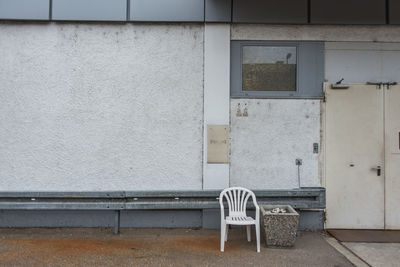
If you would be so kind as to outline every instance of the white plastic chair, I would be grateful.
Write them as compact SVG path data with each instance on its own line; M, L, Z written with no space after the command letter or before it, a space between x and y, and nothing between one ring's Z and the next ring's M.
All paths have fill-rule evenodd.
M224 250L224 245L228 238L228 225L247 225L247 239L249 243L251 240L251 225L255 225L256 232L257 246L257 252L260 252L260 212L258 204L257 205L255 194L251 191L245 188L239 187L232 187L223 190L220 194L219 200L220 204L221 212L221 252L225 251ZM255 218L254 220L252 217L247 216L246 212L247 202L250 197L252 197L253 203L256 209ZM225 212L223 203L224 197L228 204L229 211L229 215L225 217Z

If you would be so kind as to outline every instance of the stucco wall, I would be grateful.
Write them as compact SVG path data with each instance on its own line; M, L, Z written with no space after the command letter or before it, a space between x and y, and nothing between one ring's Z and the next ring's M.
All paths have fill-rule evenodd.
M0 23L0 30L0 180L0 190L61 190L145 190L168 189L202 189L203 53L203 25L159 24L50 24Z
M302 159L303 164L300 168L300 181L302 187L320 186L320 179L318 173L318 164L319 154L313 154L313 143L320 143L320 100L302 100L262 99L231 99L231 153L230 186L241 186L253 189L289 189L298 187L298 170L294 159ZM246 103L248 108L248 117L241 117L235 116L239 102L241 107L241 113Z

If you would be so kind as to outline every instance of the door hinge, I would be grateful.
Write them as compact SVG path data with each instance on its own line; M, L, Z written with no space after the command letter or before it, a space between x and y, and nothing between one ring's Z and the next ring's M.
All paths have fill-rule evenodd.
M390 85L391 86L397 85L397 82L367 82L368 85L376 85L377 89L384 89L386 86L386 89L390 89Z
M375 85L377 89L381 89L384 84L383 82L367 82L367 85Z
M397 85L397 82L390 82L386 83L386 85L388 87L385 87L389 90L391 86Z

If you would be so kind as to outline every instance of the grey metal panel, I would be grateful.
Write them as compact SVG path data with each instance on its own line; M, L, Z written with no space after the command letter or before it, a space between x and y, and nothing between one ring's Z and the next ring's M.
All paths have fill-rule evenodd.
M324 228L325 219L324 212L323 210L301 210L299 211L298 211L300 215L299 219L299 223L298 230L302 231L303 230L323 230Z
M231 98L293 98L318 99L322 98L324 75L324 42L291 42L269 41L231 41ZM241 54L241 48L246 45L260 45L283 46L297 46L297 91L242 91Z
M121 211L121 227L124 228L128 227L145 228L192 228L190 227L198 228L202 226L202 214L200 210L166 210L168 211L156 210L149 211L143 210L139 210L137 211Z
M0 19L13 19L36 20L49 20L49 12L50 4L49 0L0 0Z
M400 24L400 1L398 0L389 0L388 4L389 10L389 23L392 24Z
M385 0L334 0L336 1L328 0L311 0L310 15L311 23L318 24L386 24L386 17Z
M231 0L205 0L205 21L208 22L231 22Z
M0 212L0 227L114 227L114 211L93 211L89 210L79 211L51 210L37 210L33 211L19 210L5 210ZM173 228L202 227L205 229L220 229L220 213L219 209L203 210L203 213L199 210L187 210L183 211L179 210L159 211L161 210L145 211L125 211L121 212L121 227L168 227ZM322 210L300 210L299 230L322 230L324 223L324 215Z
M221 214L220 209L205 209L203 210L202 219L202 225L203 229L218 229L220 228L221 218Z
M120 230L120 210L116 210L115 212L114 210L114 234L119 234Z
M130 21L163 21L167 22L171 21L194 22L204 22L204 0L130 0Z
M233 14L232 21L239 23L308 23L308 0L233 0Z
M114 211L95 211L91 210L77 211L53 210L37 210L33 211L19 210L9 210L5 211L0 211L0 227L112 227L114 224Z
M126 21L127 9L127 4L126 0L53 0L52 9L52 20L90 21Z

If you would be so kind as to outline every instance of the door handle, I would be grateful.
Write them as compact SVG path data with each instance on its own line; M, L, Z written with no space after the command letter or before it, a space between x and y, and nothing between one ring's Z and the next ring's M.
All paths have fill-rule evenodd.
M378 167L372 168L372 170L376 170L377 174L377 176L381 176L381 168L382 170L381 166L376 166Z

